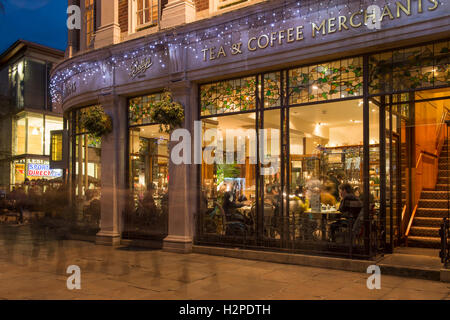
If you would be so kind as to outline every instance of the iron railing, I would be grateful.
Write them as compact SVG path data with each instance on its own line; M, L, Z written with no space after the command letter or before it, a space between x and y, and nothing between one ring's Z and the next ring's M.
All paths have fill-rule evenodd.
M312 214L307 212L300 214L291 214L287 216L265 215L261 222L262 227L258 228L259 223L254 215L250 215L236 219L222 215L218 213L211 212L202 217L199 227L200 231L196 238L196 244L226 247L236 247L248 249L271 250L282 252L337 256L355 258L365 258L373 256L382 251L383 239L385 231L378 214L371 216L368 224L370 228L368 241L370 249L365 246L364 231L365 222L361 219L349 217L344 218L339 214L328 214L324 212Z

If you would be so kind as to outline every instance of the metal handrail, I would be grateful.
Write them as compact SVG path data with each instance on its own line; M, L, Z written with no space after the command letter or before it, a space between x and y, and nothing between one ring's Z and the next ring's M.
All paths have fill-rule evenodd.
M447 116L449 115L449 110L445 107L443 108L445 109L444 112L442 114L440 121L437 128L436 129L436 139L435 148L438 149L439 143L440 143L439 138L440 135L444 126L446 123ZM438 152L440 151L438 150L437 150Z

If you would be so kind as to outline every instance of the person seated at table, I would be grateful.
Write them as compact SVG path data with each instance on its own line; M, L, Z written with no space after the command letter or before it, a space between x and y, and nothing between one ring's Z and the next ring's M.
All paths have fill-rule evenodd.
M333 185L327 184L326 183L320 195L321 201L322 204L332 206L336 205L336 199L333 194Z
M245 221L245 220L244 216L236 211L237 208L241 208L245 205L242 203L236 203L231 192L225 192L224 196L223 197L223 202L222 207L225 213L227 220L232 221Z
M331 224L331 240L335 242L335 235L337 230L343 227L348 227L350 218L353 222L357 218L362 208L362 203L354 193L353 187L347 183L339 185L339 193L341 201L338 211L341 211L343 219L341 219Z

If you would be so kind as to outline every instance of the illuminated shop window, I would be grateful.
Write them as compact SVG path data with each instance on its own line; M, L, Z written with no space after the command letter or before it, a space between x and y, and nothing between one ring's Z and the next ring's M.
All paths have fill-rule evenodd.
M44 132L44 128L43 115L37 115L28 114L27 119L27 154L43 154Z
M63 128L63 122L62 118L58 117L49 116L45 116L45 155L50 155L50 145L51 131L60 130L64 129Z
M56 133L58 134L53 134L51 137L51 143L52 147L51 154L51 160L56 162L57 161L62 161L63 159L63 149L62 145L63 141L63 134L61 133Z

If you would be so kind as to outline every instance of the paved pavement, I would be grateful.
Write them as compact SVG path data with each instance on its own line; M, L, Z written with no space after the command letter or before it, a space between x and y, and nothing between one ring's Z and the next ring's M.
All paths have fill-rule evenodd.
M369 290L366 286L367 274L292 265L288 265L197 254L182 255L155 250L122 247L116 248L96 245L88 242L68 240L56 240L41 234L37 236L23 227L9 227L9 233L0 232L0 299L445 299L450 300L450 283L381 275L381 290ZM81 290L68 290L66 285L67 277L66 270L69 265L78 265L81 270Z

